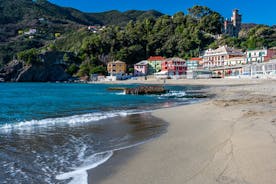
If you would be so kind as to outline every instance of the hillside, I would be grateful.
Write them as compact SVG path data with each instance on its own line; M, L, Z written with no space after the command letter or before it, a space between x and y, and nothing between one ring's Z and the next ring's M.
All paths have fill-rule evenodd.
M60 7L43 0L31 1L33 0L13 0L15 1L2 0L0 3L1 16L0 23L0 68L13 59L17 59L20 63L22 71L29 70L23 67L37 65L35 66L44 67L48 72L48 65L43 65L44 61L40 57L45 53L56 53L63 61L58 68L58 72L62 67L65 72L71 76L87 76L97 73L106 74L105 64L111 60L121 60L126 62L130 70L134 63L145 59L153 55L161 55L167 58L172 57L179 57L184 58L197 57L201 51L210 48L216 48L220 45L226 45L242 49L242 50L276 46L276 27L263 25L251 24L243 24L239 37L231 37L227 35L217 36L222 34L222 27L224 18L218 13L205 6L195 6L188 9L188 13L178 12L172 16L164 15L154 10L146 11L138 11L132 10L124 12L115 11L111 11L100 13L84 13L71 8ZM19 65L7 65L0 73L6 81L19 79L17 75ZM26 76L37 76L32 74ZM15 77L11 80L13 73ZM49 76L44 76L46 80Z
M1 0L0 3L0 66L8 62L13 56L16 53L23 50L35 47L36 48L45 45L48 41L56 39L57 36L77 30L88 25L115 25L124 26L131 20L135 21L144 19L145 18L159 18L162 14L156 11L136 11L134 10L125 12L111 11L100 13L85 13L75 9L62 7L53 4L45 0ZM36 34L26 34L31 29L36 29Z

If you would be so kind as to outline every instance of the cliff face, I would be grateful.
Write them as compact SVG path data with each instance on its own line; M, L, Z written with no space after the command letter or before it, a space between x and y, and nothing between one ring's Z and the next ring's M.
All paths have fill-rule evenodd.
M55 64L50 66L48 66L44 64L27 66L23 66L22 62L17 61L13 61L12 63L0 70L0 81L4 81L9 82L7 81L18 82L46 82L51 81L49 82L61 81L65 81L69 79L71 77L65 72L65 68L64 66L59 64Z
M10 63L0 70L0 81L15 81L15 80L17 77L21 72L23 68L23 63L16 60L15 60L11 62Z
M25 82L47 82L64 81L68 80L71 76L65 72L66 67L63 63L61 57L62 59L63 54L61 54L49 53L42 56L43 62L36 64L25 66L24 65L21 61L15 60L11 62L3 68L0 71L0 81Z
M51 81L49 82L62 81L66 81L70 77L66 72L65 74L64 67L61 65L54 65L50 66L40 65L37 65L33 66L25 67L22 71L17 77L15 81L20 82L46 82Z

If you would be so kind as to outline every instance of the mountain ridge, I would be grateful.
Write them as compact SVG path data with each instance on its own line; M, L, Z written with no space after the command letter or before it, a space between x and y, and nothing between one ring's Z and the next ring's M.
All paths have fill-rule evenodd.
M0 66L11 60L15 53L24 50L43 46L47 42L55 39L55 34L57 33L62 35L68 32L72 32L89 25L110 25L125 26L130 21L144 20L144 18L152 18L156 19L164 14L154 10L145 11L137 10L132 10L121 12L115 10L97 13L86 13L76 9L68 7L61 7L46 0L1 0L0 3ZM29 36L24 33L31 29L37 29L36 37L29 39Z

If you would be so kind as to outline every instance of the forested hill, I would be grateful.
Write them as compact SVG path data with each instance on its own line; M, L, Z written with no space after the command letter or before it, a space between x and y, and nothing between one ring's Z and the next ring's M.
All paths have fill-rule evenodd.
M57 32L63 32L70 28L70 29L75 28L81 25L125 25L131 20L142 20L145 18L155 18L159 17L164 14L153 10L149 11L137 11L133 10L124 12L115 11L111 11L100 13L84 13L78 10L71 8L60 7L49 2L45 0L1 0L0 3L0 26L1 24L0 33L1 33L0 42L8 41L10 37L16 36L19 29L38 28L44 28L47 32L47 27L54 27L53 29Z
M35 47L42 47L47 41L55 39L54 33L58 33L62 34L79 29L88 25L115 25L124 26L131 20L135 21L138 20L142 20L145 18L158 18L164 14L153 10L149 11L137 11L133 10L124 12L115 11L111 11L100 13L85 13L72 8L61 7L51 3L46 0L0 0L0 65L10 60L13 54L19 51ZM20 35L29 30L30 29L36 29L37 33L35 38L30 40L25 38Z
M266 47L268 48L276 46L276 28L264 25L258 25L252 24L244 25L238 37L231 37L226 35L222 35L222 29L224 18L218 13L205 6L195 6L188 9L187 14L180 12L176 13L172 16L168 15L163 15L156 11L128 11L122 13L118 11L112 11L101 13L84 13L74 9L61 7L52 4L45 0L0 0L0 68L13 59L17 59L23 66L41 64L42 60L40 59L45 52L64 53L62 59L66 64L66 72L71 75L86 76L96 73L105 73L105 65L107 61L114 60L121 60L126 62L131 70L134 63L147 58L153 55L161 55L168 58L175 57L188 58L198 56L202 50L210 48L216 48L220 45L225 45L246 50ZM92 28L88 31L88 25L99 25Z
M106 12L98 13L85 13L78 10L72 8L62 7L56 5L51 3L46 0L0 0L0 24L14 24L22 22L27 23L36 19L43 18L52 21L64 21L64 23L74 23L88 25L98 24L101 25L112 25L117 24L125 25L131 20L141 20L145 18L156 18L162 16L163 14L159 12L154 10L146 11L140 11L132 10L124 12L120 12L115 10ZM113 18L116 17L116 19Z

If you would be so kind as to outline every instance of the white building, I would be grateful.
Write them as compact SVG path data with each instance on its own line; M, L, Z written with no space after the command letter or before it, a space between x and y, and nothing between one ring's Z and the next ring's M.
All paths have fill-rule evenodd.
M269 61L275 54L275 49L259 49L257 50L248 50L246 53L247 63L255 63L253 62L261 63L267 61Z
M216 49L209 49L204 52L203 57L203 67L206 68L211 68L224 67L225 65L229 65L234 64L237 62L242 62L244 61L240 60L243 56L244 58L244 54L241 50L235 49L231 47L226 46L222 46ZM238 59L232 59L236 57L240 58Z
M26 35L32 35L36 33L38 31L35 29L28 29L30 30L23 33Z
M233 57L229 59L224 62L224 66L232 66L239 65L243 65L247 63L246 60L246 58L244 57Z

